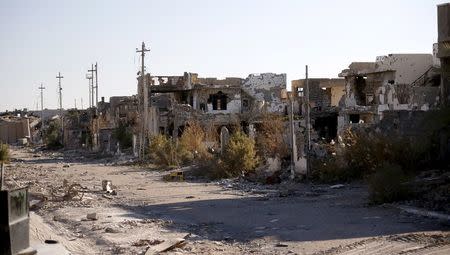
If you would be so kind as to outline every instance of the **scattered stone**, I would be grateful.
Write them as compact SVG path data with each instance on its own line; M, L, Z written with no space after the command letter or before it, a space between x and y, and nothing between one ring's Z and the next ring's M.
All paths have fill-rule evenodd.
M102 180L102 190L104 191L108 191L106 192L113 190L112 187L112 181L108 180Z
M70 164L65 164L64 163L63 168L69 168L70 166Z
M279 247L288 247L288 244L279 242L280 243L278 243L274 246Z
M150 248L146 251L145 255L149 255L158 254L162 252L165 252L181 246L184 244L185 240L184 238L177 238L173 239L167 240L153 247L148 247Z
M108 233L120 233L122 232L118 229L110 227L106 227L108 228L105 228L105 232Z
M339 189L345 187L345 185L341 184L335 184L337 185L333 185L328 188L332 189Z
M98 220L97 214L95 213L88 213L86 217L86 219L91 220Z
M157 239L151 240L145 239L141 239L137 241L136 241L131 244L133 246L137 246L156 245L160 244L164 242L165 241Z
M192 199L196 197L192 196L187 196L184 198L188 199Z
M108 194L113 195L117 195L117 192L114 190L110 190L105 192Z

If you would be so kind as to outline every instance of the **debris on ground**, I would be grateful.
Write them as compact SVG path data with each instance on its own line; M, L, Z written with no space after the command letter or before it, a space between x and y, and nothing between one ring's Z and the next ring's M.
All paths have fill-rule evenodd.
M341 184L335 184L337 185L333 185L328 188L332 189L339 189L345 187L345 185Z
M146 251L145 255L159 254L159 253L168 251L173 249L179 247L183 246L185 243L185 238L175 238L173 239L165 240L165 241L155 246L151 247Z
M53 201L62 201L77 200L81 201L84 195L83 187L79 184L78 183L74 183L70 184L68 180L64 179L63 181L63 185L61 186L51 187L50 192Z
M175 171L163 176L163 180L166 181L184 181L184 173L181 171Z
M134 246L146 246L150 245L151 246L160 244L164 242L163 240L155 239L150 240L148 239L139 239L139 240L132 243L131 245Z
M86 219L89 220L96 220L98 219L97 214L98 213L89 213L86 215Z

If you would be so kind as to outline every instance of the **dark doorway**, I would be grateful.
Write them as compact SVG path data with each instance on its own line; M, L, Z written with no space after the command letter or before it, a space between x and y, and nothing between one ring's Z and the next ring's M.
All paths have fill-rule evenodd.
M315 118L315 119L313 127L317 132L320 138L324 138L329 143L332 139L336 139L337 135L337 130L338 120L337 122L338 113L327 116L323 116Z

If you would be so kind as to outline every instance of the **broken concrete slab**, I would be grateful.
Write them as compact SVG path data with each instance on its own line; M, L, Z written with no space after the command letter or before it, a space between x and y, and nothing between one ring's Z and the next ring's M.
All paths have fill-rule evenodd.
M168 251L180 246L183 244L184 244L185 240L184 238L175 238L173 239L167 240L153 247L151 247L146 251L145 255L149 255L158 254L162 252Z
M95 213L89 213L86 215L86 219L89 220L98 220L97 214Z

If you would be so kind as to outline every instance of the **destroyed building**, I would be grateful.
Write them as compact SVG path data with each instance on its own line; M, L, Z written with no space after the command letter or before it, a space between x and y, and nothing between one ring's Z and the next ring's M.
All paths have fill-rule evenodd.
M354 62L350 64L349 68L342 71L339 76L345 78L345 95L338 119L338 132L353 124L360 124L364 123L371 124L377 123L382 120L385 112L394 111L425 111L435 108L439 106L440 84L440 76L439 67L431 54L388 54L390 55L377 57L375 62Z
M118 149L118 141L114 134L114 130L120 126L128 128L130 133L136 133L137 131L136 127L138 112L138 102L136 96L116 96L110 98L109 103L105 101L103 96L98 105L97 113L92 121L94 138L96 145L97 143L96 149L103 152L116 152Z
M438 18L438 42L435 46L436 55L439 59L439 63L441 67L441 85L442 105L450 105L450 3L442 4L437 6Z
M0 117L0 143L14 144L18 143L19 144L26 144L31 141L32 133L30 129L30 118L31 122L35 123L33 118L8 115L7 115Z
M337 126L340 109L342 105L342 100L345 94L345 80L341 78L334 78L330 79L326 78L314 78L312 79L308 79L311 124L313 131L317 131L313 135L314 138L323 138L329 141L336 138L337 133ZM301 79L291 81L291 90L294 96L294 109L295 115L303 116L305 112L305 87L306 79Z
M86 148L92 145L92 122L91 124L92 115L90 112L92 109L81 110L77 109L71 109L66 112L64 119L63 141L65 148L70 149Z
M162 133L176 138L181 136L186 125L191 120L197 120L203 124L213 126L219 134L221 127L233 128L234 125L240 125L246 130L252 129L253 123L257 118L259 113L265 112L280 114L284 114L286 110L286 104L282 99L282 95L286 90L286 75L269 73L257 74L251 74L246 79L230 77L225 79L209 78L201 78L195 73L184 73L184 76L153 76L147 75L146 80L148 88L150 101L149 111L150 115L148 129L150 134ZM142 93L142 89L140 79L138 79L138 91Z

